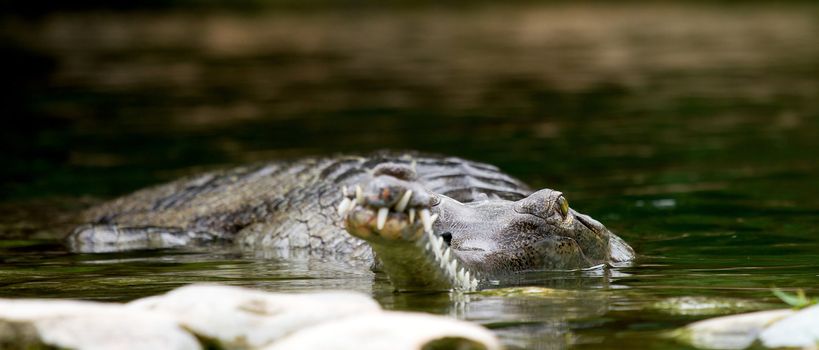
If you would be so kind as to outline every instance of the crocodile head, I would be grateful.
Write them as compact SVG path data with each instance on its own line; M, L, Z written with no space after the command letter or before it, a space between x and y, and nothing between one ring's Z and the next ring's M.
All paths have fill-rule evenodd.
M462 202L428 190L409 166L391 163L375 167L370 178L345 192L339 208L347 232L368 242L372 247L389 278L398 290L475 290L484 281L517 272L531 270L569 270L587 268L612 262L630 260L635 255L629 246L597 221L572 209L561 192L548 189L537 191L519 200L507 200L482 194L470 202Z

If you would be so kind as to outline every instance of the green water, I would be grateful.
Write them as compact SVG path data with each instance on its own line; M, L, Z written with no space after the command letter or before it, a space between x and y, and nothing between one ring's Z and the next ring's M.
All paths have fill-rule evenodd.
M733 5L631 3L627 5L535 5L450 7L328 8L283 11L273 8L251 13L209 9L193 13L178 8L129 12L89 11L0 18L4 117L17 125L0 129L0 179L0 297L74 298L121 301L159 293L187 283L208 281L280 291L347 289L370 293L387 309L426 311L473 321L493 329L511 349L557 349L686 348L662 337L668 331L696 320L733 312L780 307L770 288L801 289L819 296L819 21L819 7L810 3ZM573 207L598 219L630 242L641 256L632 266L580 273L531 273L519 276L509 285L557 288L554 293L438 294L393 294L384 276L325 261L280 261L224 249L89 255L68 254L53 238L64 233L73 213L93 203L198 170L246 162L379 149L413 149L460 156L495 164L534 186L563 190ZM728 304L699 310L664 306L681 297Z

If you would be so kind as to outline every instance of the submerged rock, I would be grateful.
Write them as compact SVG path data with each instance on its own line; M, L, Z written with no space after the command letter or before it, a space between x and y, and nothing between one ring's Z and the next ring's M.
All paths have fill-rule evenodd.
M770 305L741 299L727 298L688 296L684 297L676 297L666 298L649 305L647 308L673 315L698 316L715 316L757 310L764 308Z
M58 300L22 300L0 299L0 349L17 348L34 349L67 348L83 350L110 349L130 350L153 349L318 349L501 349L498 340L491 332L479 326L445 317L414 313L383 311L377 303L364 294L349 292L331 292L296 294L272 293L243 288L211 285L194 285L180 288L163 295L140 299L127 304Z
M737 315L719 317L696 322L685 327L679 335L680 339L700 348L713 349L744 349L750 346L764 328L778 320L791 315L794 311L786 309L782 310L763 311Z
M788 309L773 310L713 318L693 323L677 332L675 336L680 340L700 348L709 349L744 349L759 344L767 348L790 348L815 349L819 348L819 304L799 311Z

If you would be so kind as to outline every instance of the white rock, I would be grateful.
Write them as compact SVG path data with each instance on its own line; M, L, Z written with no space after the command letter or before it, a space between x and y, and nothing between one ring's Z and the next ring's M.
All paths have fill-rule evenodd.
M450 347L493 350L501 348L497 338L489 331L477 325L444 317L413 313L385 312L367 295L350 292L330 292L293 294L271 293L235 287L208 285L196 285L179 288L164 295L141 299L124 305L75 301L45 300L16 300L0 299L0 348L47 344L55 347L85 350L109 349L128 350L156 349L197 350L202 348L193 333L228 349L348 349L353 350L382 349L415 350L446 342Z
M749 346L755 341L762 330L766 327L777 321L793 314L794 310L782 309L757 312L713 318L693 323L684 328L683 337L693 345L700 348L715 349L743 349Z
M211 285L191 285L174 290L164 295L150 297L134 301L128 304L128 308L157 312L176 318L181 325L199 335L216 340L223 346L230 348L262 347L272 343L300 329L356 315L381 312L380 306L369 297L363 294L351 292L331 292L292 294L272 293L236 287Z
M787 317L775 322L760 333L759 338L764 346L773 348L780 347L819 347L819 305L815 305L799 311Z
M477 325L444 317L417 313L393 312L374 313L323 323L314 327L306 328L282 339L263 350L304 350L323 349L346 350L379 350L383 349L400 350L422 350L433 341L446 339L459 344L446 348L498 350L502 348L498 340L490 331Z
M33 326L36 330L37 335L43 343L57 347L87 350L119 349L123 350L162 349L186 350L202 349L195 337L178 326L175 320L164 315L136 310L128 310L117 304L112 304L72 301L50 300L20 300L0 299L0 321L14 322Z

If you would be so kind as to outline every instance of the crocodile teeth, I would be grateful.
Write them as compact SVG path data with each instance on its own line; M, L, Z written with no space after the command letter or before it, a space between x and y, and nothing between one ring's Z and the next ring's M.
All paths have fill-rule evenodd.
M447 268L448 264L448 261L449 249L443 247L444 251L440 254L438 255L439 261L440 259L439 265L442 270Z
M345 216L351 207L353 203L350 199L345 197L341 202L338 207L338 214L341 216Z
M433 238L435 243L433 244L437 247L437 256L440 261L440 266L443 270L447 268L449 262L450 250L444 243L442 237L436 237L438 238ZM431 230L429 235L432 235Z
M364 204L364 200L363 191L360 185L356 185L355 194L356 192L356 202L359 204Z
M345 197L347 197L348 193L348 190L346 185L344 185L343 187L342 185L341 192L342 190L342 195Z
M384 228L386 222L389 209L385 207L378 209L377 218L377 229L380 230Z
M430 240L433 251L438 259L441 255L442 254L441 250L441 246L438 243L434 238L431 233L428 232L429 237L428 239Z
M439 217L438 214L433 214L432 216L431 214L430 220L431 224L430 225L434 224L438 217Z
M423 225L425 231L430 232L432 231L432 227L433 221L431 220L430 213L428 209L422 209L420 213L420 218Z
M411 198L412 194L412 190L407 190L403 195L396 205L394 209L398 212L402 212L405 210L408 203Z
M409 223L412 224L413 224L415 220L415 216L416 212L414 208L410 208L409 211Z

